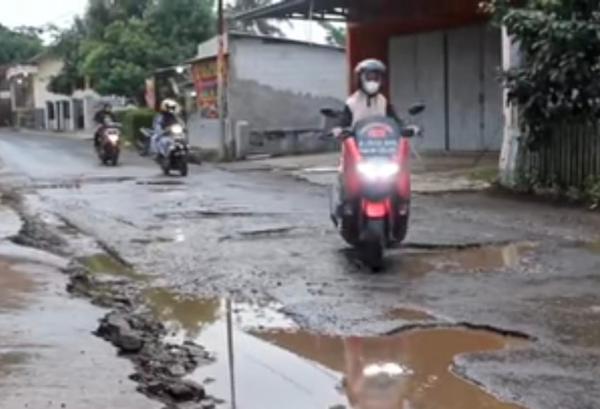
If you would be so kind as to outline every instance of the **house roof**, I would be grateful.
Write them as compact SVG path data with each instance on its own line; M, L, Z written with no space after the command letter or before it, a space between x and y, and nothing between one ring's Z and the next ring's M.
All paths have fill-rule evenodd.
M240 38L261 40L264 43L282 43L308 46L312 47L329 49L335 51L344 52L344 47L332 45L312 43L312 42L291 39L282 37L277 37L243 32L233 31L229 33L229 38ZM210 58L215 58L218 54L218 36L198 45L198 54L186 63L190 63ZM229 52L229 45L226 40L225 47L225 52Z

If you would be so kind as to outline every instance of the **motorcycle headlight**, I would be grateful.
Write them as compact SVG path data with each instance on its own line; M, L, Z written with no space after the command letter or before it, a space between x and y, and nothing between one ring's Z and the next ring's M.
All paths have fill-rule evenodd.
M108 139L112 144L116 144L119 140L119 135L115 133L114 133L106 135Z
M365 179L370 180L377 180L388 179L393 177L397 175L400 171L400 167L398 164L391 162L362 162L357 165L357 170Z
M181 135L184 133L184 129L182 125L177 124L171 126L170 131L176 136Z

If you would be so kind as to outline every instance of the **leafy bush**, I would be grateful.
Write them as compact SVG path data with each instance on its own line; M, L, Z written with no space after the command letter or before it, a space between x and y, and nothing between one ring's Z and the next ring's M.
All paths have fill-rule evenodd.
M155 114L153 110L145 108L138 109L130 109L116 112L117 118L122 125L123 135L127 140L134 144L141 135L140 132L140 128L152 128L153 121Z
M496 17L497 21L506 27L509 34L517 41L524 56L523 65L504 73L504 80L511 102L518 104L521 114L521 126L527 136L529 145L534 148L547 140L554 126L562 121L571 120L595 122L600 116L600 33L600 6L598 1L584 0L526 0L518 3L507 0L488 0L484 5L485 9ZM517 8L514 4L521 4Z

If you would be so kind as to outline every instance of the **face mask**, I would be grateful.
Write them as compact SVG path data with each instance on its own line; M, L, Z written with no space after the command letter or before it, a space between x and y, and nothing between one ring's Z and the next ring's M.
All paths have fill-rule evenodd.
M364 84L364 89L366 93L370 95L374 95L378 93L380 91L381 85L378 81L366 81Z

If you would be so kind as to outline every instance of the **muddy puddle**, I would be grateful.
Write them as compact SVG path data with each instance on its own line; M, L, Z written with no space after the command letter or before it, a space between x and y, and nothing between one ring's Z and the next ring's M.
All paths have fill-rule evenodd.
M0 312L17 309L26 305L27 299L27 294L32 293L37 287L36 282L27 274L23 273L19 267L13 263L7 261L0 258Z
M516 268L523 264L537 246L533 243L526 242L503 245L490 245L460 249L428 250L410 252L401 254L398 261L394 263L395 267L403 272L418 275L434 271L441 272L447 272L460 271L475 272Z
M436 318L426 312L415 308L401 307L391 309L391 310L384 314L383 318L389 320L398 320L419 322L422 321L432 321Z
M133 269L107 254L103 253L77 259L77 261L86 267L90 273L97 275L105 275L117 277L124 277L139 280L144 277L138 273Z
M26 354L17 352L4 352L0 348L0 378L10 375L14 372L27 361L28 357Z
M280 312L277 305L267 304L258 306L215 299L205 300L178 297L165 290L155 290L147 293L147 300L154 310L167 324L171 331L167 341L176 343L191 339L214 353L216 363L197 369L190 378L206 386L208 393L223 401L222 408L270 409L275 408L304 409L308 408L405 409L516 409L520 406L502 402L475 385L454 374L452 370L454 357L464 354L494 351L522 347L524 340L506 337L490 332L457 328L423 329L386 337L343 337L314 334L300 329Z

